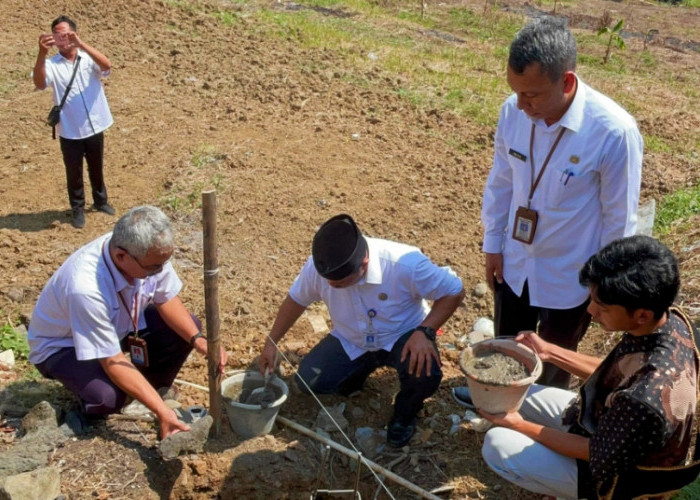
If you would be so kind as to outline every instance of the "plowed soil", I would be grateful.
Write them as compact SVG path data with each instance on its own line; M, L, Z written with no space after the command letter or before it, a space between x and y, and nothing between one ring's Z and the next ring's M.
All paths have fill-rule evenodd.
M463 423L451 434L452 414L464 415L448 394L451 387L465 384L458 363L459 341L479 316L491 316L491 296L471 293L484 278L479 217L483 186L491 164L494 126L482 126L450 111L420 108L400 96L401 79L368 63L358 69L329 49L304 48L293 39L263 37L249 13L261 8L294 9L303 7L290 3L158 0L65 0L47 1L4 0L0 6L6 28L0 36L0 123L4 124L0 142L0 308L6 317L26 322L43 285L68 254L111 228L116 218L89 211L84 230L71 227L60 148L42 121L51 105L49 92L35 93L29 75L36 56L38 37L61 12L76 19L81 37L110 56L114 68L105 86L116 124L106 133L105 173L110 200L120 214L138 204L156 204L173 217L178 244L173 261L185 283L182 296L189 309L205 318L200 192L216 188L221 338L230 355L230 370L244 369L253 363L285 293L309 253L311 238L320 223L339 212L351 213L366 234L416 244L439 264L450 265L462 278L469 293L440 338L445 377L438 393L427 402L417 435L408 451L384 449L374 460L427 491L448 484L442 498L536 498L503 482L486 468L479 454L482 437ZM210 440L204 453L163 461L155 450L156 435L153 424L112 419L95 425L89 435L68 442L51 454L50 463L61 470L62 491L68 498L305 499L317 488L353 488L356 469L345 455L334 451L321 469L322 444L278 423L270 435L244 441L232 432L224 417L220 436ZM679 81L700 67L697 45L700 22L697 11L635 0L619 3L595 0L557 6L577 30L592 32L606 9L626 19L628 51L641 50L642 36L652 28L659 30L650 46L664 73ZM700 113L660 85L647 89L631 75L622 81L639 103L634 112L642 130L673 141L700 127ZM327 397L319 401L330 408L344 402L350 439L358 427L380 428L387 422L398 383L393 372L381 371L372 376L359 398ZM645 156L643 199L657 198L681 187L695 185L700 175L697 158L653 151ZM318 316L328 321L326 309L314 305L282 341L284 378L288 381L299 359L319 340ZM316 400L293 391L279 414L312 429L321 405ZM362 470L360 482L362 498L416 498L414 493L386 479L387 494L368 470ZM207 387L206 361L193 357L180 375L182 380ZM497 2L502 15L528 16L552 7L512 1ZM209 404L206 391L183 384L182 404ZM584 348L598 353L610 346L606 336L593 330ZM467 0L430 5L437 10L471 3ZM361 16L351 10L326 10L323 15ZM232 26L219 21L226 12L238 16ZM697 296L686 292L682 300L697 305ZM350 446L339 432L331 433L334 441ZM471 5L480 13L484 2Z

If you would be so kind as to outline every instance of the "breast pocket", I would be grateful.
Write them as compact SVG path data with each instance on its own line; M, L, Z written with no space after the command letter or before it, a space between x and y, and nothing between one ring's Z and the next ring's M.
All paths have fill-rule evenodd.
M566 163L561 165L552 165L552 175L548 180L546 196L546 206L551 209L558 210L576 209L589 197L599 192L599 177L597 172L586 167L571 163Z

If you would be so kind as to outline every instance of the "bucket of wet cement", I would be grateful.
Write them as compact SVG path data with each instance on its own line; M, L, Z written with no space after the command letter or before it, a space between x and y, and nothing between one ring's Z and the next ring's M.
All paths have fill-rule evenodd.
M542 373L542 363L536 353L529 348L511 339L500 339L496 338L475 343L463 350L459 359L460 368L466 375L471 397L476 407L490 413L495 414L518 410L522 404L528 389Z
M289 395L288 387L283 380L275 376L269 380L268 390L273 391L275 396L274 400L268 404L259 404L259 398L252 398L256 404L247 404L253 391L264 386L265 382L264 378L259 372L251 370L237 373L223 380L221 384L221 393L224 406L226 410L229 422L234 432L245 439L266 434L270 432L280 408Z

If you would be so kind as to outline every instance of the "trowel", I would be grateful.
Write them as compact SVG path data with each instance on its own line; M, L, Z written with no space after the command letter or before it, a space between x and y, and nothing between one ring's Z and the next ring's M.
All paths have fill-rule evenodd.
M275 391L269 385L271 379L274 375L272 370L268 367L265 371L264 380L264 386L253 389L252 391L244 403L251 405L259 405L264 408L268 407L270 404L274 403L277 398Z

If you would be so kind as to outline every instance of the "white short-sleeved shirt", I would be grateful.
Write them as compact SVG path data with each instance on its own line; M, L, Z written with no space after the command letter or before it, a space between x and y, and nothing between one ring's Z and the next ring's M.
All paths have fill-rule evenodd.
M80 61L74 81L61 112L61 118L56 130L60 137L71 139L84 139L104 131L113 124L113 118L108 105L101 79L109 76L110 71L103 71L86 52L79 50ZM57 106L62 99L73 72L73 63L59 53L45 61L46 85L52 87L54 102Z
M138 328L142 329L146 327L143 311L151 303L159 304L164 303L177 296L183 284L168 261L160 273L143 279L135 279L131 286L114 265L109 253L110 232L87 244L70 256L52 276L42 291L33 312L28 331L30 349L29 360L35 364L40 363L62 348L75 347L77 360L85 360L106 358L121 353L120 340L133 330L131 316L136 292L138 308Z
M366 274L358 283L350 287L339 289L331 287L326 279L320 276L314 267L313 258L309 258L289 290L290 297L297 303L305 307L316 301L323 301L328 308L333 325L332 335L339 339L349 357L355 359L369 350L390 350L401 335L420 324L430 310L425 299L434 301L443 297L460 293L462 289L462 282L450 268L435 265L417 247L380 239L366 238L369 252L369 262ZM377 344L371 348L366 347L366 336L370 328L376 334ZM371 310L375 313L370 326L369 315Z
M641 178L643 141L634 119L614 101L594 90L578 79L577 93L568 110L558 122L548 127L541 119L534 120L517 108L517 95L510 96L503 105L496 134L494 163L488 178L483 198L482 221L485 230L483 252L502 253L504 261L504 279L519 296L527 279L531 306L565 310L579 305L588 297L588 290L578 284L578 272L588 258L612 240L635 233ZM535 127L534 154L535 178L562 127L566 129L534 193L530 207L539 213L534 241L528 245L513 239L512 234L516 209L527 206L532 176L529 150L532 123Z

